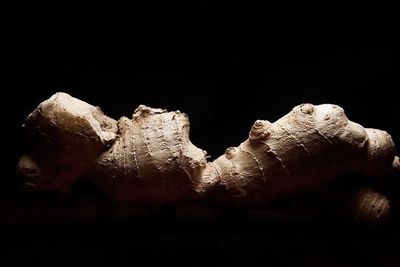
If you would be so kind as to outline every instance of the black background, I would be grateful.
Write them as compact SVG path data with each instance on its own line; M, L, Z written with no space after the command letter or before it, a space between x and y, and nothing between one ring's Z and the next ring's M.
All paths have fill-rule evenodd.
M400 116L397 92L399 85L396 55L399 51L398 14L391 2L364 3L292 3L277 1L262 4L250 1L219 3L212 1L158 2L130 3L89 1L76 3L55 1L51 3L38 2L16 3L6 24L5 37L6 75L3 97L3 180L1 188L2 221L13 224L6 227L9 256L17 264L49 266L54 262L71 266L98 266L103 263L125 266L173 259L188 260L192 263L205 263L213 257L219 257L221 265L258 263L265 265L272 263L299 265L358 266L368 264L380 266L396 264L395 250L399 243L394 231L370 230L348 236L354 229L343 229L333 223L311 224L267 225L262 228L259 223L238 222L231 218L223 221L231 227L223 228L220 223L180 222L137 224L93 222L89 225L51 224L53 214L59 207L48 208L38 216L35 212L60 197L49 194L34 196L22 193L15 182L14 171L17 160L24 148L21 125L25 116L41 102L57 91L63 91L102 108L111 117L130 116L139 104L183 111L191 117L191 140L215 158L229 146L235 146L245 139L252 124L257 119L276 120L300 103L335 103L345 108L348 117L364 126L385 129L400 143ZM95 189L83 188L79 196L97 196Z

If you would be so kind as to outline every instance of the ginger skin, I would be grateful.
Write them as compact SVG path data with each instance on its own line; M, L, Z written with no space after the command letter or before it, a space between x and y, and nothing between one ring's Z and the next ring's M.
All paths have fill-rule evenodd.
M18 172L23 177L22 183L27 189L34 190L56 189L67 192L78 178L88 176L118 204L165 204L188 200L198 200L243 207L260 206L272 200L311 190L317 190L323 184L329 183L344 173L357 173L369 176L380 176L393 169L392 164L398 164L394 144L389 134L384 131L366 128L347 119L343 109L335 105L325 104L321 105L303 104L294 108L285 116L273 123L260 120L255 122L249 134L249 138L237 147L227 148L226 153L212 162L207 162L206 152L193 145L189 139L189 122L187 114L151 108L142 105L137 108L131 119L123 117L116 121L104 115L100 109L63 93L58 93L39 105L27 118L24 125L30 149L19 161Z

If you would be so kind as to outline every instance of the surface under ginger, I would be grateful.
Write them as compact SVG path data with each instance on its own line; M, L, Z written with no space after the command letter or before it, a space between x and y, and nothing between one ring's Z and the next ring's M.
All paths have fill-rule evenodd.
M110 197L118 204L165 204L188 200L197 200L243 207L260 206L273 200L320 188L342 174L357 173L369 176L380 176L393 169L393 164L399 160L395 156L395 147L390 135L384 131L366 128L347 119L343 109L336 105L324 104L320 105L304 104L295 107L285 116L273 123L265 120L256 121L250 131L248 139L236 147L229 147L223 155L211 162L207 162L206 152L192 144L189 138L189 121L187 115L178 111L170 112L140 105L131 118L123 117L116 121L104 115L100 109L63 93L58 93L39 105L27 118L24 125L30 149L19 161L18 171L23 177L22 182L25 187L32 190L56 189L67 192L79 177L89 177Z

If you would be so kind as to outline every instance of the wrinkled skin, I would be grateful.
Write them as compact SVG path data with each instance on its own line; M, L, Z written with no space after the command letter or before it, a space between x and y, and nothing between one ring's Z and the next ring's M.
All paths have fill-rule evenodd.
M42 190L55 189L66 193L81 176L89 177L118 204L165 204L194 199L245 207L262 205L272 200L310 190L316 190L322 185L330 182L340 175L353 172L371 176L380 176L392 170L398 170L398 160L395 156L395 147L390 135L384 131L366 128L347 119L343 109L335 105L326 104L320 105L305 104L297 106L289 113L274 123L260 120L256 121L249 134L249 138L237 147L228 148L225 154L212 162L207 162L206 152L193 145L189 139L189 121L186 114L141 106L136 110L131 119L124 117L116 121L104 115L100 109L63 93L58 93L39 105L27 118L24 124L30 149L20 159L18 167L22 185L29 190Z

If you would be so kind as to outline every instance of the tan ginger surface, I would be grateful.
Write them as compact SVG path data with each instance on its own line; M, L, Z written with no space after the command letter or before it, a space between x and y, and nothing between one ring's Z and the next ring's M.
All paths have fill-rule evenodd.
M28 138L30 149L20 160L17 171L24 177L23 183L26 188L37 190L52 189L67 191L77 179L84 176L89 177L119 204L162 204L186 200L197 199L242 206L256 206L278 198L316 189L345 173L357 173L372 176L382 175L399 166L398 160L395 156L395 146L389 134L381 130L365 128L347 118L343 109L336 105L326 104L319 105L303 104L295 107L285 116L273 123L265 120L256 120L247 139L237 147L229 147L224 154L212 162L207 162L206 152L192 144L189 138L189 120L187 115L178 111L172 112L140 105L131 118L123 117L116 121L104 115L100 109L63 93L58 93L39 105L27 118L24 125Z

